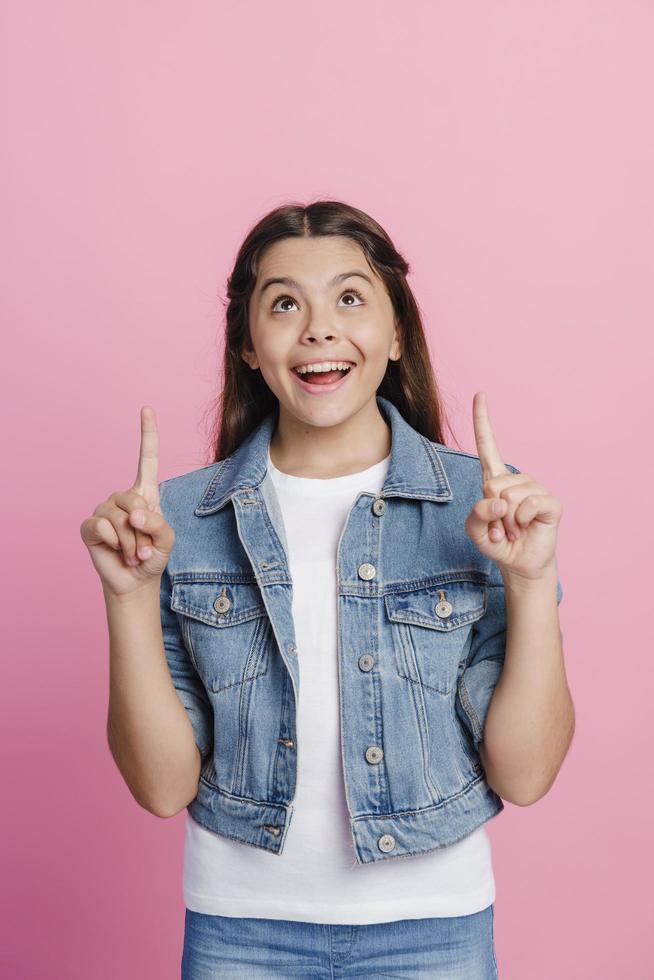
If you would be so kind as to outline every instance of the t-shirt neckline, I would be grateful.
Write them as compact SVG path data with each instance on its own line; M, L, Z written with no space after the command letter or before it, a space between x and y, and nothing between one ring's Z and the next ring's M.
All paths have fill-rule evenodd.
M385 471L390 460L390 452L385 458L365 469L355 473L329 478L317 478L301 477L285 473L277 468L271 460L269 449L267 455L267 461L268 469L276 485L285 491L301 493L311 495L323 495L348 491L363 483L374 483Z

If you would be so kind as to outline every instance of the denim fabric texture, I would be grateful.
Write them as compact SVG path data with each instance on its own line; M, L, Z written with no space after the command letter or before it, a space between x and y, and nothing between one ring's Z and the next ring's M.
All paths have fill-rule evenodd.
M480 911L464 916L409 919L362 925L326 925L299 921L207 915L186 910L181 980L291 980L361 980L365 978L406 978L412 980L497 980L498 974L494 943L494 904Z
M338 650L342 762L349 823L356 862L362 864L417 855L456 842L502 811L504 803L488 784L478 753L490 700L503 667L506 641L506 613L503 581L498 566L480 553L464 530L466 517L483 492L479 457L432 442L412 428L389 400L377 395L378 407L391 428L391 459L381 493L360 492L353 503L339 539L337 558ZM296 731L296 707L301 694L302 651L297 649L292 612L292 589L283 519L267 467L267 451L276 423L275 413L267 416L227 459L160 482L161 510L177 534L161 583L161 617L166 657L174 685L191 721L203 764L196 798L187 805L191 817L213 832L279 854L292 827L298 753L303 750Z

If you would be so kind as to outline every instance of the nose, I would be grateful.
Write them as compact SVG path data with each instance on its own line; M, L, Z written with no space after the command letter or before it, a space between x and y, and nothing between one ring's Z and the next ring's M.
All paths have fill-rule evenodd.
M326 341L330 342L338 340L339 334L332 323L324 322L324 318L320 320L314 319L308 322L302 333L302 340L314 343L322 341Z

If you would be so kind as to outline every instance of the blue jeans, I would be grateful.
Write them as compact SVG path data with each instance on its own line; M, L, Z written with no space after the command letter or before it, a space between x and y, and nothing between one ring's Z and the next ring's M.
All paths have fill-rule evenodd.
M456 980L497 980L498 974L494 946L494 908L493 904L474 914L452 917L433 917L368 924L321 924L301 921L202 914L186 909L184 941L181 969L181 980L211 980L218 978L233 980L359 980L366 977Z

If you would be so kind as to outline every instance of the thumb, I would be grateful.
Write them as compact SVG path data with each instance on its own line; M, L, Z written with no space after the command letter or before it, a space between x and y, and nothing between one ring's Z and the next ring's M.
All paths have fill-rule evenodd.
M148 510L138 507L131 511L129 515L130 525L145 535L149 535L155 548L160 552L168 556L172 550L175 539L175 532L160 512Z

